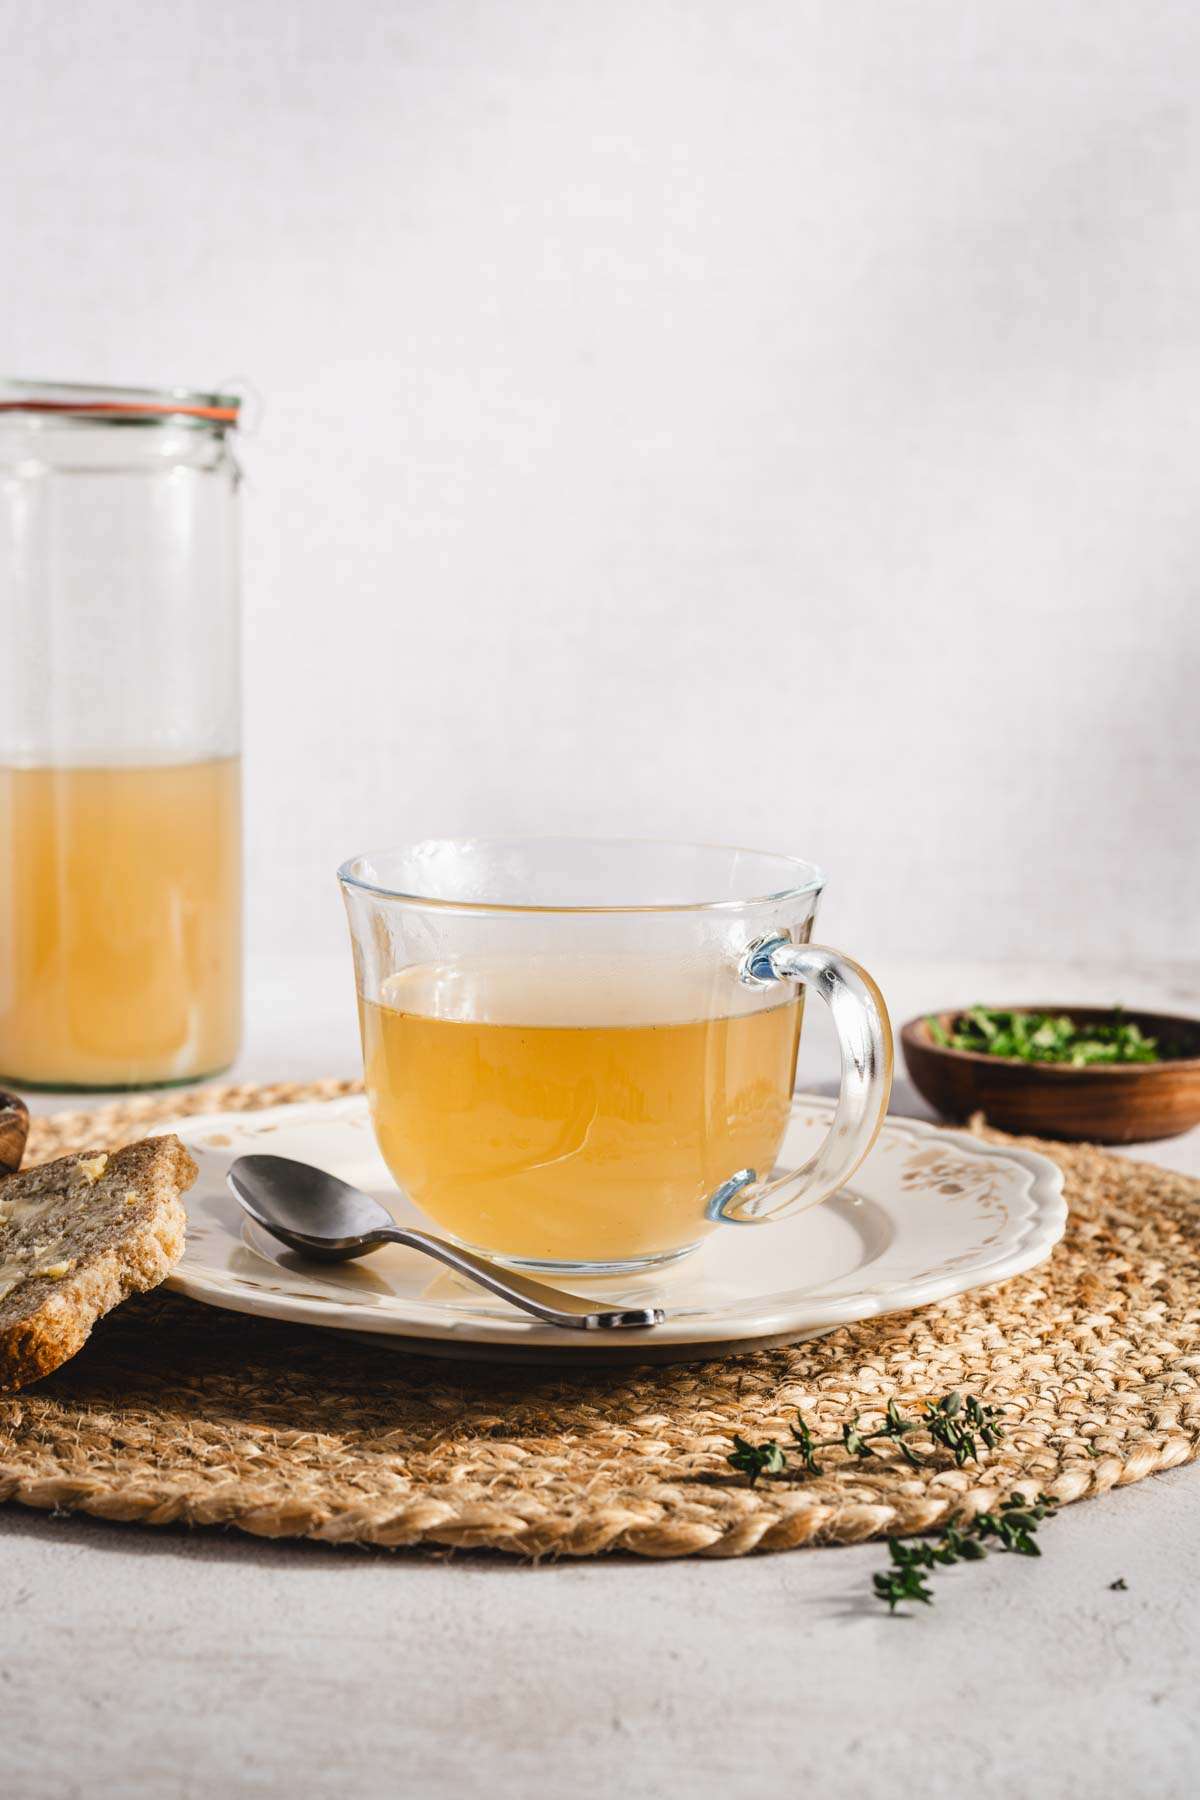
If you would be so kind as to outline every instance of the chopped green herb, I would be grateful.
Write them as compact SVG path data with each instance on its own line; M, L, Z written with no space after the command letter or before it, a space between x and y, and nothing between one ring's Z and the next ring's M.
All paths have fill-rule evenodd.
M939 1046L1004 1058L1081 1067L1153 1062L1169 1058L1171 1051L1159 1048L1158 1040L1145 1035L1135 1022L1119 1018L1121 1008L1115 1007L1113 1022L1078 1025L1068 1016L1015 1010L1005 1011L973 1006L958 1016L955 1029L948 1031L939 1019L927 1015L926 1024L930 1036Z
M1110 1590L1115 1591L1127 1591L1127 1581L1122 1577L1115 1580L1109 1584Z

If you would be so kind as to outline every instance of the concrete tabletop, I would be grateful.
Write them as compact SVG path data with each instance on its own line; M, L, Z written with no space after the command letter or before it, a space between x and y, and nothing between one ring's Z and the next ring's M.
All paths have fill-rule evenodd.
M1044 1529L1042 1561L998 1557L938 1576L936 1605L918 1616L889 1618L870 1595L870 1574L886 1560L878 1545L660 1565L622 1558L535 1568L483 1557L369 1553L0 1510L0 1793L24 1800L93 1796L293 1795L304 1796L714 1795L981 1796L1192 1796L1200 1782L1200 1726L1194 1662L1200 1649L1200 1472L1185 1468L1069 1509ZM264 1080L353 1071L357 1044L347 968L330 960L300 970L259 963L250 986L248 1043L237 1075ZM981 998L1111 1000L1106 969L912 965L877 969L897 1020L926 1007ZM1127 1000L1163 1010L1200 1011L1200 972L1159 966L1121 974ZM816 1020L801 1057L800 1086L832 1082L831 1042ZM1132 1152L1200 1175L1200 1133ZM924 1110L901 1081L895 1110Z

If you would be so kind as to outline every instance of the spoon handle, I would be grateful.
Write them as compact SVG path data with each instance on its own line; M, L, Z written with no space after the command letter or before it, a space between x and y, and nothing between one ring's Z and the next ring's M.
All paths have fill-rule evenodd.
M505 1267L429 1233L408 1227L394 1227L379 1236L421 1251L543 1321L559 1327L584 1330L647 1328L661 1323L665 1315L659 1307L610 1309L598 1308L594 1299L562 1290Z

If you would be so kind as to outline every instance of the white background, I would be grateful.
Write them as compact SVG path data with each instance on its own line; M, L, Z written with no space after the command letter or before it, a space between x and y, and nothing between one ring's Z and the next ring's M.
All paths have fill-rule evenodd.
M331 870L347 853L415 834L520 830L687 834L795 850L831 870L820 934L865 958L1186 958L1200 954L1197 833L1200 354L1200 12L1190 3L721 3L258 0L258 4L0 0L5 102L0 338L14 374L207 385L241 375L262 395L262 418L244 444L251 946L340 951L343 928Z

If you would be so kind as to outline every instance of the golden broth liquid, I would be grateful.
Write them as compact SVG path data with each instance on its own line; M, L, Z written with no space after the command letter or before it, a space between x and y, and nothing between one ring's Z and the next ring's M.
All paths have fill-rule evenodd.
M377 1139L393 1177L418 1207L460 1241L507 1257L545 1263L607 1263L665 1256L695 1244L711 1227L704 1208L715 1189L744 1167L765 1175L777 1158L790 1108L803 1003L794 989L774 1005L708 1016L677 990L656 995L654 982L626 971L583 971L571 963L555 977L524 971L411 969L385 983L383 1004L360 1002L366 1081ZM719 984L724 1004L741 999L731 976Z
M182 1079L217 1071L232 1061L240 1037L240 764L230 758L180 765L54 768L0 768L0 1072L15 1080L54 1086L122 1086Z

